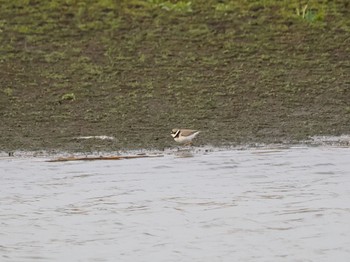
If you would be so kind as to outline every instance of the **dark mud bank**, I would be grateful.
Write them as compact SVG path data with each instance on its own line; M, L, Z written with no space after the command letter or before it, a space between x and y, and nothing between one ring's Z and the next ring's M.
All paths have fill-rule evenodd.
M50 4L31 1L21 5L11 2L3 4L0 13L1 48L0 53L0 150L32 150L53 149L75 151L163 148L176 146L170 135L171 128L178 127L203 130L197 141L197 145L216 145L254 143L276 143L301 141L315 135L334 135L349 134L350 118L350 29L349 7L342 1L316 5L306 18L298 14L292 0L288 6L261 4L259 0L226 5L215 1L196 1L187 7L173 4L169 8L146 1L142 5L129 1L105 1L104 5L98 3L85 6L79 2L54 1ZM76 139L80 136L96 136L108 135L115 139Z

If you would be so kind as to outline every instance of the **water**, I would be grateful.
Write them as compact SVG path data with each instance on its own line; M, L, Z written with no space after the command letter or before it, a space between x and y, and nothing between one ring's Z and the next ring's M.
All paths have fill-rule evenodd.
M114 161L71 162L47 163L44 158L24 157L11 158L5 157L0 158L0 261L192 261L337 261L350 261L350 148L322 147L300 147L281 149L214 150L210 152L203 151L170 153L163 157Z

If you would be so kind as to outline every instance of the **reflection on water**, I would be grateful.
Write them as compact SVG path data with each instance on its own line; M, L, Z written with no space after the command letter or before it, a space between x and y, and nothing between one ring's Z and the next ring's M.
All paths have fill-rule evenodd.
M48 163L39 158L0 158L0 165L0 261L223 261L350 261L350 148L314 147L306 148L298 147L277 150L261 149L235 150L215 150L208 152L199 150L175 152L164 157L114 161Z
M174 154L176 157L183 158L187 158L194 157L195 153L190 150L179 150L174 153Z

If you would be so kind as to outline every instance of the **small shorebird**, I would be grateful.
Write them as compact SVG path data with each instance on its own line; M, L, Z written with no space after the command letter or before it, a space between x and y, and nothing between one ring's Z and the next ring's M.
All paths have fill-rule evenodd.
M172 129L172 131L171 135L174 139L175 141L179 143L183 143L186 145L190 145L192 141L192 140L201 132L197 130L183 129Z

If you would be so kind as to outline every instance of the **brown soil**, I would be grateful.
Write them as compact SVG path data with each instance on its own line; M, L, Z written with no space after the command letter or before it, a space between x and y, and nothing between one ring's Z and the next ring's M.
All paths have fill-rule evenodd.
M190 12L167 11L156 7L128 6L123 9L98 9L79 18L77 6L59 6L44 15L38 11L41 7L39 2L32 1L25 9L11 4L0 10L0 27L2 47L0 51L0 151L15 150L57 150L80 151L171 147L176 145L169 133L175 127L198 129L203 131L198 138L197 145L210 144L217 145L251 143L297 142L313 135L338 135L349 132L350 122L350 15L345 5L338 7L338 13L328 12L321 21L309 22L302 18L293 16L284 16L281 7L237 6L223 13L210 9L212 5L205 6L193 5ZM74 137L101 135L115 136L116 140L79 140Z

